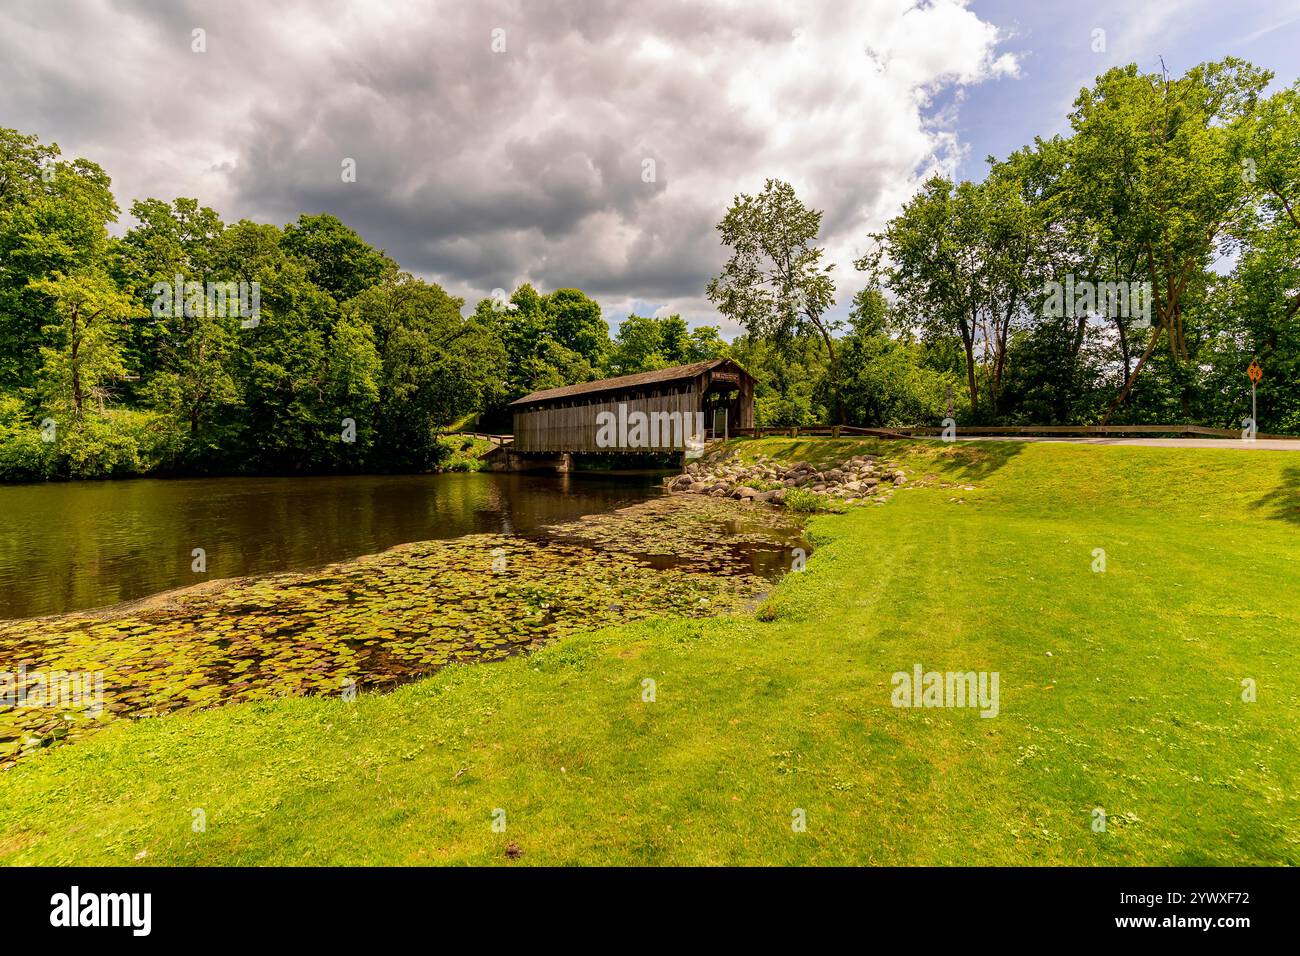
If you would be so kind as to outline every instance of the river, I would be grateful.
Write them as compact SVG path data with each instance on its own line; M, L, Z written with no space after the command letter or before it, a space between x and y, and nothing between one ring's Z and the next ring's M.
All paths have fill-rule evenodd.
M548 475L452 473L438 475L153 479L0 486L0 619L13 619L103 607L210 580L310 568L384 550L398 544L482 533L530 534L547 525L609 510L657 495L659 475L647 473ZM195 572L194 549L202 549L206 571Z

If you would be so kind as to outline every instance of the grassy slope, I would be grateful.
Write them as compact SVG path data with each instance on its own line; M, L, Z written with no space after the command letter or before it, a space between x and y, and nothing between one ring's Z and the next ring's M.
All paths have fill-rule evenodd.
M1300 457L1285 453L1003 444L907 444L907 467L978 485L977 491L903 490L888 504L815 520L820 547L804 573L788 576L772 598L777 619L647 624L569 640L527 660L453 669L389 695L342 701L303 698L120 726L0 774L0 860L30 863L125 863L146 849L145 863L505 863L505 844L518 844L521 863L1158 864L1300 862L1300 655ZM1001 715L982 720L974 710L891 709L889 675L919 662L928 669L995 670L1001 673ZM873 442L766 440L742 443L744 451L828 459L876 447ZM1258 681L1258 703L1242 703L1240 681ZM1091 832L1092 808L1109 813L1107 833ZM1107 573L1091 572L1093 548L1107 550ZM792 809L807 811L807 833L791 832ZM641 703L645 677L657 681L657 702ZM191 831L192 809L206 811L207 832ZM505 834L490 827L494 808L507 811Z

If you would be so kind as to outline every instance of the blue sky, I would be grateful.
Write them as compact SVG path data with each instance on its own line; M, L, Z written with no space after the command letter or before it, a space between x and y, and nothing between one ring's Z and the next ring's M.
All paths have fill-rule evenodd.
M971 9L1008 35L1000 48L1018 55L1021 75L962 88L963 100L957 107L956 131L967 152L959 173L965 178L983 178L988 154L1001 157L1040 136L1068 132L1067 114L1076 93L1108 68L1134 62L1147 71L1159 69L1161 55L1171 74L1180 75L1195 64L1235 54L1275 73L1275 84L1288 85L1300 77L1300 2L1176 2L1028 3L1023 0L973 0ZM1092 30L1106 30L1106 52L1092 51ZM939 102L951 105L951 92Z

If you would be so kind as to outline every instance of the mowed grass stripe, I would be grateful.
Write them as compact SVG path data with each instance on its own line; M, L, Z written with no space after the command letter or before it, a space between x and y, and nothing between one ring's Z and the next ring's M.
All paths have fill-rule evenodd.
M418 684L354 702L299 698L124 725L0 773L0 859L13 863L129 863L143 850L146 863L510 863L504 848L515 843L524 863L767 864L1296 864L1298 810L1300 635L1300 524L1292 517L1297 475L1287 453L1053 445L902 443L770 439L737 443L742 453L836 461L860 451L894 456L912 475L976 487L901 490L889 504L816 519L811 529L820 544L804 573L787 576L769 599L775 620L656 621L568 639L526 660L453 668ZM973 709L898 709L890 706L890 675L919 663L927 670L999 671L1000 714L985 720ZM191 809L207 810L207 832L191 831ZM1258 701L1241 701L1243 678L1257 681ZM1093 548L1106 549L1107 570L1092 572ZM1092 831L1094 807L1107 812L1106 833ZM794 810L806 811L807 832L791 830ZM490 827L497 807L508 815L504 834ZM656 701L641 701L645 678L656 681Z

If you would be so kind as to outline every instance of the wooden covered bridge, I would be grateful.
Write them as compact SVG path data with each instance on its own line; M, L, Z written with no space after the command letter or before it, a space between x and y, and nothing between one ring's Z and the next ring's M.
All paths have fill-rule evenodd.
M535 392L512 402L514 442L494 455L493 466L509 470L543 464L567 470L573 455L686 453L705 440L725 437L738 429L752 429L754 422L754 378L732 359L717 359Z

